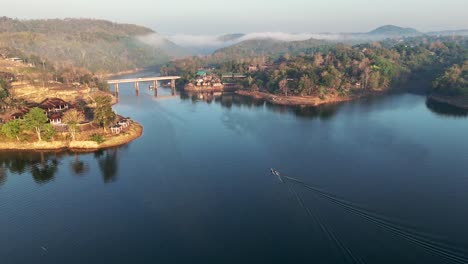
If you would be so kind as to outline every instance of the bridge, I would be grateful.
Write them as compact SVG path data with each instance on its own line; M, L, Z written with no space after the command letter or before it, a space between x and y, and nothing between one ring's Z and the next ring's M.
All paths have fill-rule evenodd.
M173 90L173 94L175 90L175 82L176 80L182 78L179 76L158 76L154 77L132 78L127 79L123 79L107 80L108 84L113 84L114 86L114 91L118 96L119 90L119 84L124 83L135 83L135 90L138 96L139 92L139 86L140 82L153 82L153 88L157 95L158 83L160 81L170 81L171 83L171 87Z

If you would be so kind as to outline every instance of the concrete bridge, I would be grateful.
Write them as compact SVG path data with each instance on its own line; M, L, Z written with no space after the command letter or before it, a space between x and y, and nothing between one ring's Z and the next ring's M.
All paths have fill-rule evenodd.
M124 83L135 83L135 89L137 96L139 93L139 87L140 82L153 82L152 86L155 91L155 94L157 94L157 90L159 86L158 83L160 81L170 81L171 83L171 87L173 91L174 94L175 90L175 82L176 80L182 78L179 76L157 76L155 77L133 78L126 79L122 79L108 80L107 82L114 85L114 91L118 96L119 90L119 84Z

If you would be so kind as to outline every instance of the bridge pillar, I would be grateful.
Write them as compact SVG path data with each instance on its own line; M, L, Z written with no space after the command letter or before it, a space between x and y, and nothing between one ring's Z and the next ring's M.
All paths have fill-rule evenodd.
M114 92L116 95L117 97L119 93L119 85L120 84L116 83L114 85Z
M153 82L153 87L156 91L158 88L158 82L159 81L155 80Z
M171 89L173 97L175 94L175 87L176 89L175 83L175 79L171 79Z
M158 90L156 87L154 90L154 97L157 98L158 96Z
M135 83L135 88L136 96L140 95L139 94L139 83L137 80Z

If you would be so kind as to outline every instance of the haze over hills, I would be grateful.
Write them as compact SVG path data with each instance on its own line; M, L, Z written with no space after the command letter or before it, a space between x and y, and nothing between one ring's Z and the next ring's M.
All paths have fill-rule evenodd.
M149 66L166 62L175 57L188 54L185 50L172 42L164 38L151 29L140 26L127 24L118 24L103 20L87 19L57 19L21 20L2 17L0 21L0 47L6 47L17 50L23 54L36 55L43 59L49 60L55 64L68 64L80 67L84 67L94 71L101 70L114 72Z
M431 32L421 32L412 28L406 28L393 25L384 25L368 32L356 33L303 33L265 32L242 34L243 33L228 34L219 36L201 35L176 35L168 37L179 45L189 49L197 54L206 55L221 49L229 47L237 48L242 47L250 47L255 46L251 40L258 40L257 43L261 42L265 45L270 46L277 42L283 42L304 41L313 39L333 43L339 42L349 44L356 44L382 40L388 38L411 37L426 35L468 35L468 30L443 31Z
M182 34L165 37L151 29L136 25L115 23L103 20L89 19L46 19L24 20L0 17L0 48L8 48L17 50L20 54L37 56L41 59L45 59L57 65L71 65L88 68L93 71L103 71L114 72L163 64L175 58L179 58L188 55L204 55L213 54L221 58L229 59L238 56L281 54L288 53L292 55L328 44L344 43L349 44L356 44L382 40L386 38L397 38L427 35L468 35L468 30L430 32L424 33L412 28L406 28L390 25L383 26L365 33L293 33L277 32L239 33L220 35L198 35Z

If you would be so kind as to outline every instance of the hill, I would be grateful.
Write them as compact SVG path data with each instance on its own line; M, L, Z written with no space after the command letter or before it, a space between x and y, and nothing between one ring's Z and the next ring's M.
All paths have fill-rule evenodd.
M396 36L416 36L424 34L415 29L411 28L404 28L392 25L386 25L375 29L367 33L367 35L382 35L391 37Z
M258 55L277 56L288 53L292 55L296 55L302 52L309 53L313 50L321 46L329 44L330 43L324 40L310 39L303 41L283 41L270 38L265 39L254 39L243 41L234 45L224 48L218 50L213 53L213 56L220 58L221 57L225 57L228 59L234 59L245 57Z
M276 56L287 53L292 55L296 55L302 52L307 53L325 45L333 45L339 43L351 45L380 41L387 38L406 37L412 37L424 35L423 33L411 28L404 28L392 25L387 25L375 29L366 33L342 33L338 34L330 33L315 34L319 39L311 38L306 40L296 41L284 41L272 38L254 39L250 39L239 42L227 47L216 50L213 55L219 56L223 55L230 59L235 59L242 56L259 55L271 55ZM220 39L227 39L232 41L236 41L242 38L245 34L232 34L220 37Z
M159 34L148 28L129 24L119 24L103 20L87 19L57 19L21 20L2 17L0 21L0 48L4 47L17 50L23 54L34 55L52 62L57 65L64 64L87 68L93 71L100 71L115 72L164 63L175 57L183 54L183 49L163 38ZM141 38L145 36L157 37L158 42L148 42ZM17 54L8 54L12 56Z

